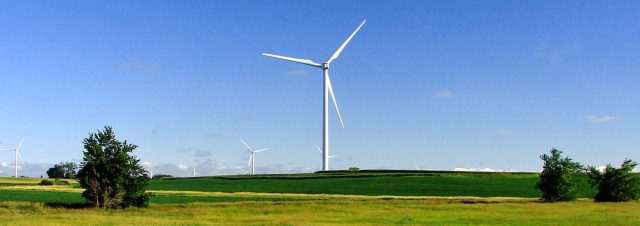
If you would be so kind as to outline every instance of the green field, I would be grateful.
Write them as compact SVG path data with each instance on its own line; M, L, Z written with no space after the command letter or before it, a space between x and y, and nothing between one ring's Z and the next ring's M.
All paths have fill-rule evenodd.
M355 224L378 225L401 224L466 225L470 224L499 225L640 225L640 202L616 203L596 203L589 199L574 202L547 204L538 202L539 193L533 188L538 174L433 172L415 171L361 171L357 172L337 172L312 174L203 177L199 178L171 178L151 181L148 190L153 193L150 208L134 208L123 210L105 210L85 208L76 182L72 181L70 185L43 186L37 185L40 179L0 178L0 224L23 225L207 225L213 224L224 225L318 225ZM584 197L592 195L594 191L588 187L582 191Z
M237 192L295 193L300 194L336 194L369 195L425 196L467 196L490 197L527 197L532 198L539 197L540 193L534 187L539 175L532 173L466 173L462 172L378 171L365 171L363 172L342 172L315 174L239 176L195 178L177 178L152 181L148 189L153 190L179 190L202 191ZM592 197L595 191L585 183L579 197Z

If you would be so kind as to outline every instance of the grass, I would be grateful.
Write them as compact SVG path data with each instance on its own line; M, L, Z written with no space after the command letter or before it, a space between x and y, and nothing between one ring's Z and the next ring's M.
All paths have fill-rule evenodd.
M76 209L55 208L40 204L21 202L0 202L0 222L9 222L13 225L92 225L96 224L105 225L340 225L392 225L397 224L420 225L546 225L640 225L640 202L624 203L595 203L591 201L545 204L530 202L515 202L480 204L449 203L436 200L304 200L294 202L254 201L210 203L168 204L155 204L145 209L132 208L124 210Z
M509 197L539 197L540 193L534 187L539 175L531 173L474 173L407 171L403 172L393 171L388 172L380 171L366 172L341 172L314 174L282 175L232 176L192 178L169 178L151 181L148 190L177 190L200 191L280 193L315 194L383 195L414 196L467 196L490 197L502 196ZM581 192L581 197L590 197L596 192L585 183Z
M374 171L370 172L334 172L317 174L234 176L153 180L148 188L153 194L150 208L132 208L124 210L107 210L84 208L77 182L71 181L70 185L39 186L40 179L10 178L0 178L0 224L23 225L394 225L398 224L417 225L640 225L640 202L614 203L596 203L587 198L575 202L553 203L541 203L537 201L538 193L533 187L537 179L537 174L471 173Z

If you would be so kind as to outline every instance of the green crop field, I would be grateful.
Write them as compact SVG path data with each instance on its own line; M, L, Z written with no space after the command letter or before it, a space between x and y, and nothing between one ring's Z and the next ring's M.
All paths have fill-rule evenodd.
M295 193L302 194L335 194L368 195L426 196L467 196L490 197L539 197L540 193L534 188L539 176L533 173L465 173L461 172L389 171L365 171L363 172L340 172L316 174L281 175L235 176L196 178L174 178L152 181L149 187L150 190L178 190L201 191L238 192ZM585 181L580 197L591 197L595 191L588 186Z
M313 174L204 177L200 178L170 178L152 181L148 189L152 194L150 208L134 208L123 210L106 210L83 208L81 190L73 180L69 185L39 186L40 179L10 178L0 178L0 224L21 225L215 225L301 225L371 224L378 225L403 224L466 225L470 224L499 225L640 225L640 202L614 203L596 203L589 199L573 202L548 204L537 201L538 193L533 187L537 179L537 174L433 172L415 171L361 171L357 172L337 172ZM584 198L593 194L593 190L588 187L582 191Z

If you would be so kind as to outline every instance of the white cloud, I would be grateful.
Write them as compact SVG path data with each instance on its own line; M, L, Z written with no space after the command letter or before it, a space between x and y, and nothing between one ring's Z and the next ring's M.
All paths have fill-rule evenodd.
M202 150L200 151L196 151L193 156L196 157L207 157L212 155L213 154L209 151Z
M296 70L291 70L287 72L287 75L292 76L296 76L298 77L305 76L309 75L309 72L305 70L299 69L294 69Z
M460 167L456 167L458 168L454 168L453 171L471 172L501 172L505 170L497 170L489 168L472 168Z
M548 44L539 44L534 54L536 58L545 60L553 63L558 62L563 60L570 54L580 49L580 45L576 44L567 45L562 47L555 47L551 48L546 45Z
M586 122L592 124L603 124L611 122L619 119L618 117L612 116L587 116L586 118Z
M434 97L439 98L451 98L455 97L455 93L454 92L449 90L444 90L446 91L440 91L435 93L434 96Z
M183 169L187 169L190 167L187 165L183 164L179 164L176 166L180 169L185 170Z
M512 136L513 132L512 134L512 131L508 130L500 130L502 131L497 131L496 134L497 136L502 137L507 137Z
M156 72L161 69L161 68L160 64L156 62L137 60L130 60L126 62L119 64L119 68L124 69L122 70L133 71L152 72Z

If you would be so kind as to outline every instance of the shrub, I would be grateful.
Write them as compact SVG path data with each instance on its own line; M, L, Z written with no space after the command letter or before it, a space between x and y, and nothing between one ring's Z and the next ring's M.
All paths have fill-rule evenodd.
M542 192L541 200L545 202L568 201L575 200L577 197L577 187L576 185L579 181L579 176L583 173L581 164L573 161L567 157L562 158L562 152L553 148L549 155L545 154L539 157L544 161L543 171L539 174L539 182L534 187Z
M597 201L610 201L615 202L636 200L640 191L640 183L637 175L633 175L632 171L638 164L638 163L628 159L622 163L621 168L616 168L608 164L602 173L594 167L590 165L588 172L590 182L592 186L597 188L598 192L594 198Z
M138 146L128 143L127 141L121 142L117 140L111 127L105 127L105 131L99 131L94 134L90 133L88 138L85 138L83 142L85 150L81 169L78 173L78 177L80 184L86 190L81 194L86 200L89 205L102 208L125 208L131 206L143 207L148 205L149 194L144 192L149 180L147 173L139 163L139 160L129 154Z
M349 167L348 171L358 171L361 169L358 167Z
M45 179L43 180L39 183L39 185L43 185L47 186L55 184L53 183L55 182L48 180Z

